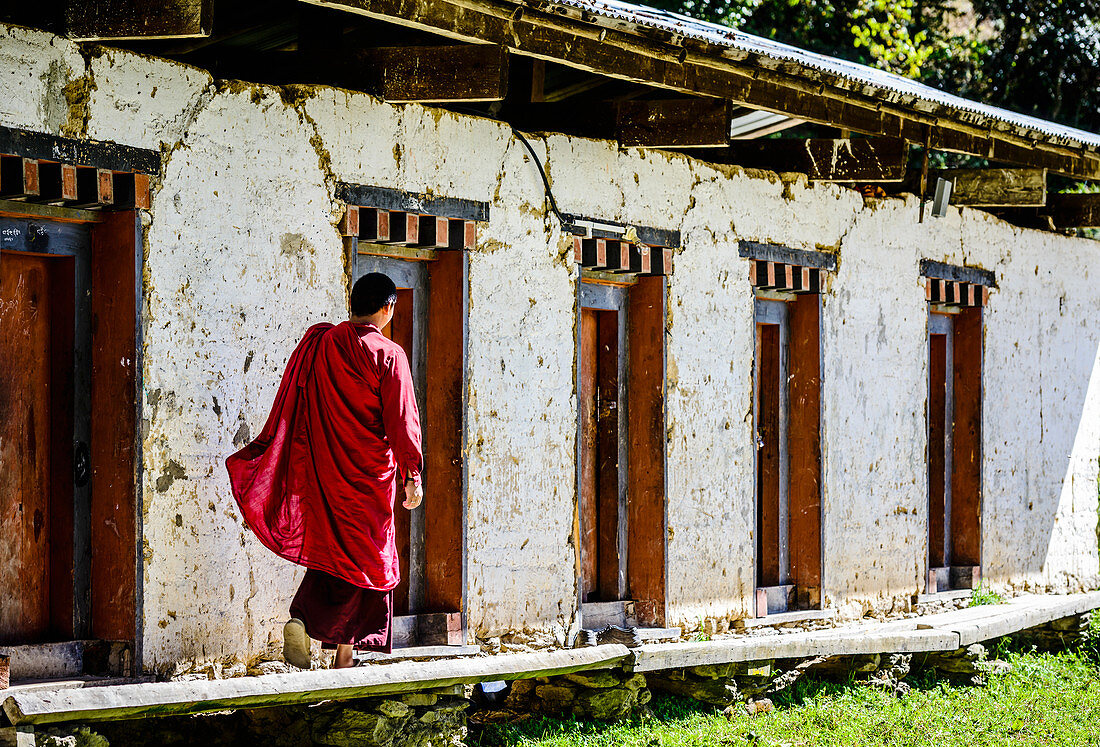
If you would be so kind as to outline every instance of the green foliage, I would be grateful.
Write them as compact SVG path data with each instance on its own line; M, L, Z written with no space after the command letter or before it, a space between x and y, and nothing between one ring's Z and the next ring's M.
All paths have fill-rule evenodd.
M1063 189L1057 190L1062 193L1091 194L1100 193L1100 183L1094 182L1072 182Z
M1001 604L1005 602L1004 598L999 594L990 590L981 583L979 583L978 587L974 589L968 607L975 607L994 604Z
M914 30L916 24L913 11L917 6L916 0L903 0L893 3L882 0L859 0L852 15L854 23L851 28L856 48L865 48L878 66L907 77L918 78L923 66L935 51L929 40L929 29Z
M736 708L729 718L713 709L688 700L658 696L653 700L653 715L613 725L540 717L515 724L492 726L473 731L468 742L472 747L683 747L804 745L808 747L859 745L866 747L973 747L977 745L1011 745L1022 747L1095 745L1100 729L1100 671L1096 658L1086 651L1056 655L1007 652L1004 659L1012 666L1006 673L991 675L985 687L955 687L925 671L907 681L912 689L900 698L890 691L862 684L802 680L775 698L775 712L752 716Z

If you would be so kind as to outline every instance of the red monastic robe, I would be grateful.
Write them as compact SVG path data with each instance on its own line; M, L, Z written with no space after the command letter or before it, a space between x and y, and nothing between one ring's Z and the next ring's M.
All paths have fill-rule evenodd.
M360 588L384 591L393 589L401 580L392 518L399 476L410 476L419 483L422 460L420 424L408 359L400 346L384 337L375 325L322 324L311 327L291 355L269 417L259 437L226 460L234 494L246 523L265 546L289 561L339 577Z

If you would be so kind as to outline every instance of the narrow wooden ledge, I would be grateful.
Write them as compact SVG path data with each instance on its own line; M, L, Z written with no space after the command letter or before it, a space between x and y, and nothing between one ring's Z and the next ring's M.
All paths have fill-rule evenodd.
M392 653L363 652L359 656L361 661L380 664L411 660L431 660L478 656L481 652L480 646L471 645L434 645L432 646L415 646L403 648L394 648Z
M947 631L933 630L909 630L887 631L851 627L844 629L761 636L748 636L699 642L643 645L635 650L634 672L644 672L715 664L782 659L809 658L819 656L875 654L880 653L910 653L926 651L951 650L958 648L958 635Z
M835 609L826 609L824 610L801 610L772 614L763 617L739 619L734 622L734 627L740 629L780 625L791 623L830 620L835 617Z
M973 594L973 589L963 589L921 594L916 595L915 600L915 604L923 604L935 602L945 602L971 598Z
M84 722L204 713L248 707L304 704L410 692L449 685L550 676L592 669L609 668L624 662L630 655L629 648L617 644L578 649L423 662L409 661L336 670L320 670L288 674L201 681L152 683L38 692L32 691L15 693L4 700L3 709L11 723L17 726L79 721Z
M634 650L634 672L644 672L716 664L791 658L898 653L917 653L953 651L971 644L995 639L1067 617L1100 608L1100 591L1069 595L1024 595L1002 604L982 606L873 624L863 623L828 629L776 635L746 635L709 641L644 645Z

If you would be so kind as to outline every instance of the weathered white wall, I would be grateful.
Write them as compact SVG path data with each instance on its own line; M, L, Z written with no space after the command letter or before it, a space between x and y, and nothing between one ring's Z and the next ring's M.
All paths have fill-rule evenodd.
M544 208L541 180L525 149L498 123L416 106L391 106L365 95L318 87L277 88L213 82L203 71L112 50L85 59L76 46L48 34L0 26L0 124L159 149L166 160L146 222L144 324L144 642L146 666L258 651L283 618L300 573L256 543L236 514L221 461L263 425L286 358L307 324L344 315L347 280L332 195L337 180L490 201L492 216L469 259L467 459L469 624L477 636L524 629L563 633L573 621L575 602L575 308L577 274L570 242ZM667 348L668 613L673 624L751 614L753 578L752 294L736 241L746 239L838 252L840 271L828 281L822 304L825 600L850 615L898 606L922 586L927 521L925 451L927 312L917 266L922 257L995 270L999 285L986 312L984 559L987 577L1001 585L1064 588L1093 584L1097 574L1097 461L1100 445L1099 290L1091 260L1097 244L1014 228L978 212L952 210L946 218L917 225L915 200L865 201L855 192L794 177L721 168L658 152L620 151L612 144L551 135L533 139L562 210L683 231L668 289Z
M69 134L79 128L79 115L74 125L69 102L76 97L79 87L72 84L79 82L84 73L85 61L76 45L45 32L0 24L0 124L5 126L31 129L56 135Z
M968 260L996 270L999 289L992 295L985 317L984 491L983 564L987 578L1000 586L1070 590L1097 585L1097 474L1100 431L1100 328L1097 323L1096 245L1051 234L1017 230L977 212L965 212L962 241Z

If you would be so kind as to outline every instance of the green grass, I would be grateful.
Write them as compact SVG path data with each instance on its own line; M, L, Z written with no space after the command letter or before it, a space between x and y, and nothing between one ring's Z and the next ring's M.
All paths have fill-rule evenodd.
M991 676L984 687L954 686L924 673L908 680L913 690L901 697L870 686L805 680L775 697L775 711L754 716L739 713L729 720L715 709L682 699L657 696L652 702L653 716L611 725L538 716L513 725L495 725L473 730L468 741L471 747L716 747L749 745L753 747L863 745L869 746L972 747L983 745L1097 747L1100 743L1100 654L1095 643L1078 652L1052 655L1015 650L1006 641L989 652L1011 663L1009 672Z
M973 591L968 607L974 607L993 604L1000 604L1005 602L1005 599L999 594L986 588L980 583Z

